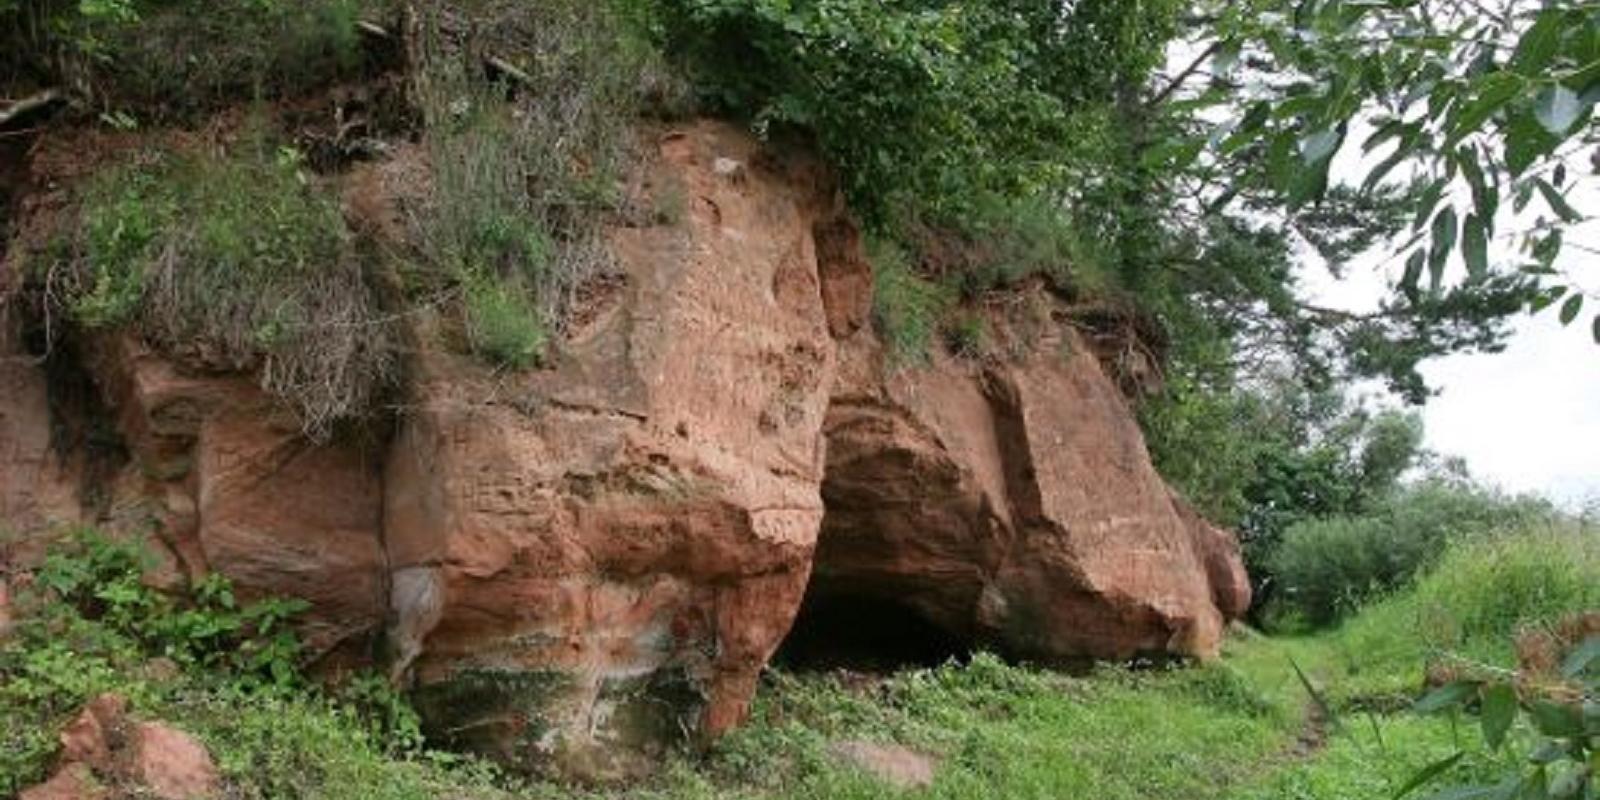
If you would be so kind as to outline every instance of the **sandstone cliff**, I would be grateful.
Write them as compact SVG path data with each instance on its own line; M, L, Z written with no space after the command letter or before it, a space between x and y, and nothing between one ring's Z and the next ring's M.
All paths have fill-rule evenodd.
M622 270L593 289L548 367L522 373L494 372L452 351L437 319L420 312L403 318L407 371L392 429L314 444L248 376L201 371L123 335L83 340L54 356L85 376L95 402L74 404L50 394L52 379L9 327L0 368L0 516L15 532L0 568L19 575L47 531L82 521L149 536L172 582L219 570L248 593L297 596L312 603L302 631L325 673L376 665L410 688L435 737L530 767L552 763L598 777L632 772L684 735L714 735L741 720L764 668L804 606L895 604L956 643L1046 662L1215 653L1225 624L1248 606L1248 586L1233 537L1201 521L1155 474L1124 396L1056 299L1034 292L1026 320L1003 308L988 311L1008 355L977 361L938 356L926 367L891 370L870 324L871 278L856 231L821 165L772 151L728 124L699 121L655 134L639 191L671 185L686 195L681 219L616 228L610 242ZM400 157L355 169L344 179L352 226L377 239L404 239L398 219L415 165ZM116 434L115 457L97 457L78 439L50 435L89 419Z

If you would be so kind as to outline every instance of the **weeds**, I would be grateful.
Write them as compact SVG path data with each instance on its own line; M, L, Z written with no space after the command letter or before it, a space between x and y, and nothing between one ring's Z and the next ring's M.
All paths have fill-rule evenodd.
M324 436L335 423L367 414L397 371L392 336L335 203L306 176L293 149L272 150L259 138L225 157L152 154L139 162L99 174L85 191L68 266L74 285L66 304L76 322L89 329L130 325L169 352L219 369L258 370L263 388L290 403L311 435Z
M55 757L58 731L87 700L108 691L127 696L136 715L164 719L200 736L215 757L231 798L307 797L394 800L444 796L500 797L498 773L480 761L425 750L415 712L381 677L357 676L338 689L319 689L301 675L297 644L285 624L305 606L297 602L271 599L252 604L238 603L226 579L213 575L186 592L166 595L143 584L145 556L137 544L83 530L49 552L17 606L22 613L14 633L0 643L0 795L9 796L42 780ZM174 661L178 669L157 667L160 660Z
M890 355L891 362L897 365L912 365L925 363L946 315L955 302L949 290L916 274L902 249L888 242L876 241L869 244L869 259L873 265L874 283L874 320Z
M357 74L364 61L356 25L361 14L383 5L371 0L264 0L260 2L201 3L196 0L163 3L156 0L98 0L89 3L58 0L20 0L11 10L0 4L0 24L10 29L0 49L0 73L43 72L39 79L70 85L108 109L131 109L138 115L168 116L212 108L240 95L264 98L302 93Z
M607 215L621 203L619 181L627 166L629 128L643 101L640 86L660 83L654 55L607 4L564 0L540 4L492 2L469 3L464 21L439 8L429 20L427 59L420 86L434 186L417 235L441 279L460 288L470 349L499 367L522 368L537 364L550 332L562 330L567 310L582 285L615 269L601 239ZM491 57L501 73L498 80L485 80L482 63Z

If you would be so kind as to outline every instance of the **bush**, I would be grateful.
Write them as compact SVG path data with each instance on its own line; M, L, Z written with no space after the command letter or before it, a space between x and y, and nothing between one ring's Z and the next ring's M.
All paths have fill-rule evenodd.
M884 3L873 0L823 0L799 4L772 0L648 0L669 49L681 58L705 101L715 109L750 118L759 130L787 126L809 131L842 171L855 208L876 224L886 222L897 205L910 204L942 219L960 218L973 199L992 193L1007 196L1028 195L1045 186L1078 183L1086 166L1075 149L1087 140L1085 120L1100 120L1122 81L1137 85L1160 60L1176 3L1091 0L1063 8L1057 4Z
M1278 612L1297 614L1312 625L1327 625L1376 594L1400 586L1434 563L1450 544L1554 516L1552 509L1540 501L1507 497L1481 490L1434 483L1403 491L1383 501L1370 514L1334 516L1291 525L1267 562L1279 582Z
M0 22L10 33L0 39L9 48L0 49L0 74L33 71L37 80L70 85L87 92L103 107L162 116L201 110L236 100L239 96L271 97L305 92L357 74L364 61L356 25L361 13L382 5L372 0L229 0L222 2L143 0L19 0L11 10L0 4Z
M176 354L201 359L208 368L259 371L263 388L289 402L313 436L324 436L335 423L367 414L397 371L391 332L345 227L338 204L302 172L297 151L272 148L259 135L224 157L150 153L130 164L98 174L85 189L66 258L69 289L66 303L72 317L86 329L132 325L146 338Z

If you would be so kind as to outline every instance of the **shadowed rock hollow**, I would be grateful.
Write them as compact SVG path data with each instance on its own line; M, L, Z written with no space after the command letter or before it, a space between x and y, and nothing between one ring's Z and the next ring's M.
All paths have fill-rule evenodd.
M407 384L393 435L313 445L248 376L199 372L121 336L81 342L78 355L126 452L125 464L90 472L85 452L51 448L48 380L8 330L0 401L0 516L33 531L80 519L131 531L153 529L171 581L219 570L247 593L298 596L312 602L302 630L324 671L377 664L410 689L436 740L488 752L516 765L597 777L636 773L683 736L714 736L743 719L762 670L801 615L790 649L828 661L830 641L892 663L936 661L979 646L1042 662L1215 653L1224 625L1249 603L1235 540L1192 514L1153 471L1126 399L1050 297L1038 293L1039 325L991 314L1010 355L977 363L938 356L925 368L890 370L870 325L871 277L857 234L825 169L808 158L770 152L736 127L705 121L658 134L640 180L644 191L670 184L686 196L682 219L612 232L621 274L593 289L547 369L496 374L451 348L443 320L408 316ZM420 157L408 150L349 174L347 213L367 237L392 237ZM8 554L7 571L20 571L33 545Z

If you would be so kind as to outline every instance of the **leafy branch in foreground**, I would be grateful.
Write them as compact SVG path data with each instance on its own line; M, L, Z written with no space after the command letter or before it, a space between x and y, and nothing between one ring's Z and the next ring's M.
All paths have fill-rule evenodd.
M1563 254L1585 249L1568 235L1595 216L1579 209L1578 154L1597 143L1593 107L1600 98L1600 3L1584 0L1537 3L1527 0L1423 0L1376 2L1360 0L1260 1L1218 5L1207 29L1211 86L1186 100L1199 108L1227 108L1232 121L1212 136L1212 154L1227 170L1260 164L1266 184L1293 207L1317 202L1341 188L1335 157L1360 154L1362 191L1378 192L1398 181L1413 186L1412 213L1397 251L1406 254L1398 291L1413 304L1443 293L1456 257L1464 267L1463 287L1511 274L1531 276L1540 289L1526 299L1532 312L1557 304L1562 324L1574 322L1594 295L1584 291ZM1600 342L1599 315L1592 324Z
M1432 795L1436 800L1478 798L1485 800L1563 800L1574 799L1591 800L1597 796L1596 763L1600 756L1600 636L1591 636L1564 659L1558 680L1538 680L1526 675L1497 671L1488 677L1454 681L1439 687L1417 701L1414 708L1418 713L1437 713L1476 707L1484 742L1495 751L1507 746L1519 716L1532 732L1525 767L1494 784L1453 787ZM1438 781L1464 754L1458 752L1419 771L1395 796L1396 800Z

